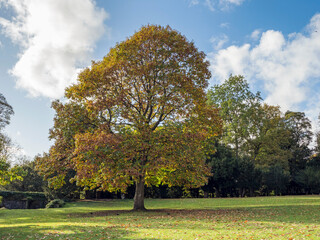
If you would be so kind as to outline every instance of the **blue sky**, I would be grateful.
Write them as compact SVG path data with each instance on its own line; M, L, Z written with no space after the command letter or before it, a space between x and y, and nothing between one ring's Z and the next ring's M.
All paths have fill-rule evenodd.
M50 107L52 100L62 98L64 88L75 81L77 73L83 68L90 65L91 60L99 60L118 42L125 40L142 26L148 24L169 25L193 41L198 48L206 53L210 62L213 77L210 81L211 85L221 82L230 74L243 74L250 83L253 91L261 91L263 97L268 104L279 105L284 110L304 111L315 123L320 110L320 95L318 90L320 85L320 0L297 0L153 0L0 0L0 91L13 107L15 112L10 125L4 130L22 149L25 154L31 157L48 150L51 144L48 139L48 133L53 124L54 113Z

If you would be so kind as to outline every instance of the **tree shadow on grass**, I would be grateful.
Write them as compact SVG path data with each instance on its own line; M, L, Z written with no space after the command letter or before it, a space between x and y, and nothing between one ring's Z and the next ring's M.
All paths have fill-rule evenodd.
M0 240L14 240L37 239L95 239L131 239L131 236L136 233L126 229L122 227L110 226L102 226L98 227L94 226L70 226L64 225L54 226L56 225L48 226L40 226L37 224L30 224L30 225L11 227L0 227ZM156 238L142 238L148 240L161 240Z
M72 213L67 215L70 217L86 217L107 216L118 216L122 214L137 215L147 215L160 214L170 216L170 215L175 216L182 215L186 216L198 214L209 213L215 215L219 215L229 213L240 212L244 211L240 209L148 209L144 211L126 210L111 210L95 211L84 213Z
M154 218L165 217L172 218L179 217L177 218L204 219L210 219L219 221L224 218L227 220L229 219L238 220L250 220L270 222L296 223L315 224L320 224L320 205L287 205L285 206L258 206L238 208L210 209L150 209L146 211L119 210L94 211L86 213L76 213L68 214L69 217L78 217L82 218L95 217L119 217L123 216L134 217L147 217L151 219Z
M128 224L132 227L141 225L145 229L151 232L161 231L160 232L176 231L178 235L173 238L179 239L184 236L184 232L206 233L210 237L204 239L214 239L221 237L225 234L230 235L232 240L238 234L246 234L246 232L251 232L251 236L247 235L243 236L243 239L254 237L254 239L260 239L261 229L265 233L271 234L279 228L283 229L271 238L283 238L281 234L298 234L306 230L306 225L313 225L312 233L314 237L320 237L320 206L306 205L307 206L288 205L290 206L263 206L226 209L155 209L142 212L123 210L100 211L83 214L77 214L76 217L87 218L100 218L106 221L117 222L122 222ZM305 237L299 234L298 238ZM149 239L141 237L138 239ZM304 215L309 213L309 216Z

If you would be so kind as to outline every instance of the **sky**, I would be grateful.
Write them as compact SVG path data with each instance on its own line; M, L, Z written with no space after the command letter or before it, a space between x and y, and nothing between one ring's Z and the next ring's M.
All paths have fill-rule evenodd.
M314 0L185 0L0 0L0 91L11 105L15 113L5 131L20 148L20 152L32 158L36 155L47 151L52 144L48 138L50 129L53 125L54 112L51 108L51 101L63 98L65 88L76 81L78 72L90 65L92 60L101 60L116 43L123 41L147 24L167 25L183 34L207 55L212 75L210 86L221 83L231 74L235 75L240 74L245 76L253 92L260 91L265 103L280 106L282 110L303 111L313 122L316 129L320 107L320 0Z

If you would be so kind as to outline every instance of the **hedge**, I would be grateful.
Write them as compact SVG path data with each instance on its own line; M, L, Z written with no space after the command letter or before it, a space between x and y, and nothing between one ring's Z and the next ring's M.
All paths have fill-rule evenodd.
M0 196L1 196L7 200L19 200L28 199L33 200L46 201L47 199L44 193L42 192L27 192L9 191L0 191Z

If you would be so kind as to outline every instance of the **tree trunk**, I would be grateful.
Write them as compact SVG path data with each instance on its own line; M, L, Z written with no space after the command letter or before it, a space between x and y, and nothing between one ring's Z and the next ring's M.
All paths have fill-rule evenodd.
M245 197L246 195L246 189L244 188L242 188L241 197Z
M208 191L204 191L204 196L202 197L207 198L208 198Z
M142 211L146 210L144 204L144 178L140 176L139 178L140 179L136 181L136 187L134 199L134 205L133 210L138 210Z
M253 187L250 187L249 192L249 196L252 197L254 196L254 191Z
M217 188L214 189L216 190L215 193L217 194L215 194L217 198L220 198L221 196L220 190Z

